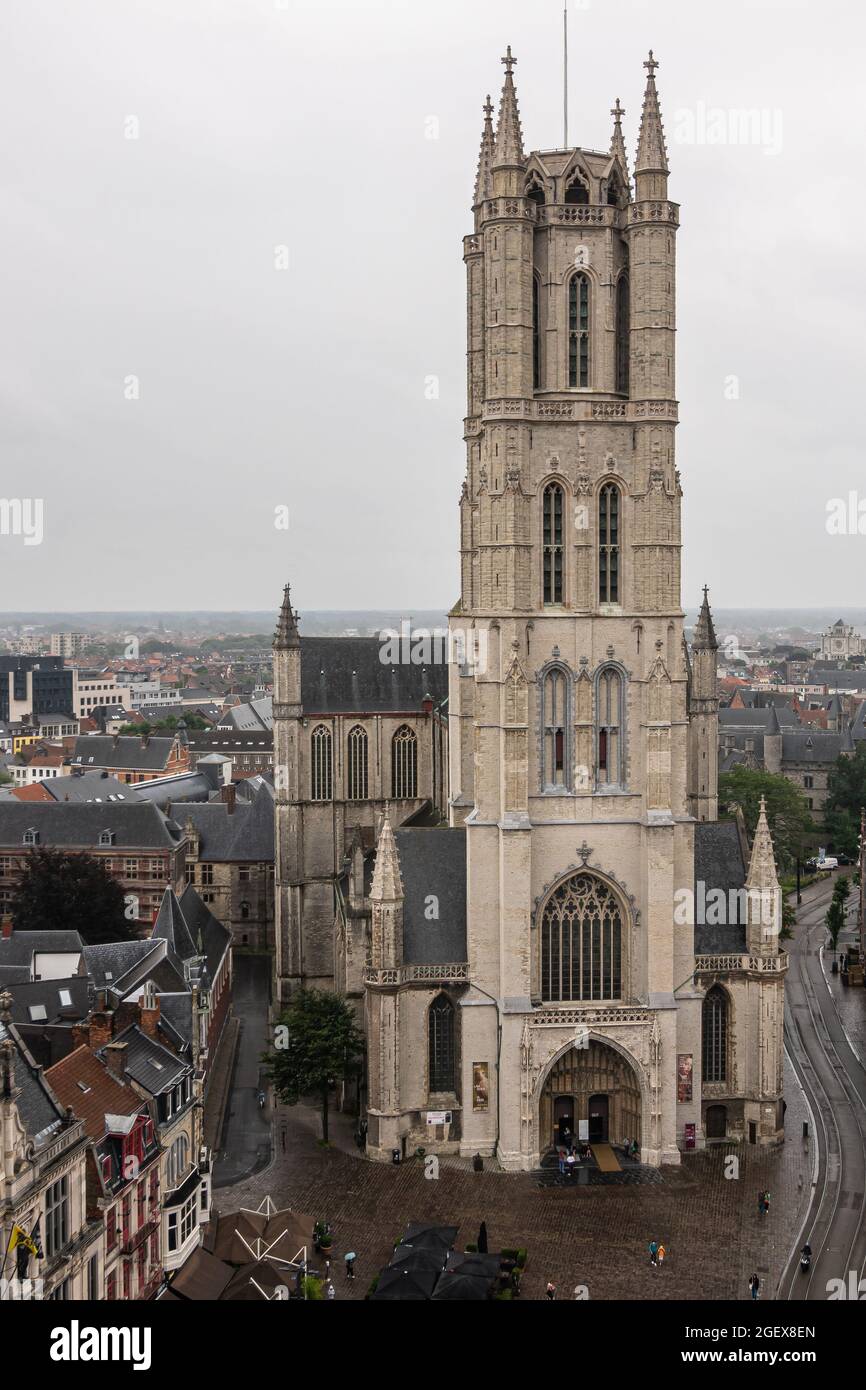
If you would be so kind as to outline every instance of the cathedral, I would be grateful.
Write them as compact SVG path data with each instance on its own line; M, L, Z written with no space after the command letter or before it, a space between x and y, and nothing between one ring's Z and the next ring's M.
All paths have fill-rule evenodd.
M470 233L464 240L468 314L466 474L459 506L462 593L451 611L447 702L434 671L394 678L404 693L386 709L374 680L353 701L346 676L328 696L312 671L303 696L298 624L286 598L275 643L275 768L277 783L277 978L281 1000L299 983L326 983L353 1000L367 1037L364 1104L370 1156L386 1159L418 1150L494 1155L506 1170L533 1170L568 1132L592 1144L636 1142L644 1164L678 1163L681 1151L724 1139L765 1145L781 1139L784 955L774 850L763 811L751 845L737 823L717 821L717 644L706 590L688 650L680 592L681 484L675 461L675 248L680 209L668 198L668 161L651 52L632 181L617 98L610 149L524 150L510 48L496 123L486 101ZM372 774L364 797L350 796L353 728L368 730ZM398 774L394 742L400 730L418 746L410 799Z

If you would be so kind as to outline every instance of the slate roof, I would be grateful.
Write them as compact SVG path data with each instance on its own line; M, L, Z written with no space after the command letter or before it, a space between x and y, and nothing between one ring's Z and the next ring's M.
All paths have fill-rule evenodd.
M163 809L169 804L192 802L206 802L217 788L218 778L201 767L192 772L182 773L135 784L133 790L138 801L153 802Z
M13 1022L20 1025L48 1025L60 1023L69 1023L85 1018L89 1011L89 983L87 975L68 978L34 981L18 984L11 987L12 1001L11 1011ZM45 1018L33 1018L31 1010L40 1006L45 1008ZM61 991L68 991L72 1001L70 1005L63 1005L60 996Z
M192 885L187 885L180 899L180 905L192 939L196 944L200 934L209 975L212 982L232 940L232 933L210 911L200 898ZM194 954L198 954L197 944Z
M133 802L137 799L133 787L123 783L105 772L97 771L51 779L42 784L53 800L62 803L85 803L94 802L111 804L115 802Z
M175 849L183 838L180 828L154 805L146 802L106 803L26 803L11 801L0 803L0 846L17 848L22 845L25 831L32 828L39 832L39 844L60 848L87 849L98 847L100 833L107 829L115 833L114 848Z
M464 827L444 829L413 828L395 830L395 837L404 889L403 920L403 957L407 964L466 962L467 958L466 929L466 833ZM425 918L425 907L431 894L438 898L438 921Z
M192 991L164 992L159 993L160 1015L159 1029L165 1033L169 1040L178 1049L185 1049L191 1044L193 1020L192 1015Z
M152 1039L135 1024L115 1037L114 1041L127 1043L126 1062L126 1073L152 1095L156 1096L169 1089L189 1070L189 1062L177 1056L166 1047Z
M200 837L200 859L215 862L273 862L275 852L274 831L275 817L274 796L269 784L264 782L250 802L237 802L231 815L225 802L215 802L185 806L177 815L185 824L187 819L191 820Z
M11 966L31 967L34 953L48 954L77 953L80 957L85 945L77 932L68 930L47 930L45 931L15 931L7 938L0 939L0 965ZM25 808L32 813L34 808L30 806Z
M164 771L176 740L170 736L152 735L144 746L139 735L121 735L80 735L76 741L71 763L90 767L130 770Z
M847 745L847 740L845 735L814 728L795 733L784 733L782 740L782 753L783 763L797 762L804 763L812 762L825 764L834 762Z
M748 708L744 709L721 707L719 711L719 724L720 732L738 729L751 729L764 731L771 717L771 708ZM796 712L787 705L775 706L776 717L782 728L798 726L799 722Z
M725 894L744 887L746 874L739 831L734 821L696 822L694 841L695 907L713 890L721 889ZM719 926L701 925L696 922L694 929L695 954L743 954L746 949L746 927L741 923ZM699 886L704 885L702 894Z
M68 1106L83 1123L88 1136L97 1141L107 1133L106 1115L133 1116L146 1109L146 1103L132 1087L114 1077L109 1071L104 1061L83 1044L46 1070L46 1079L64 1106ZM88 1089L84 1091L79 1083L83 1083Z
M843 690L860 691L866 691L866 669L858 670L835 670L823 668L816 668L809 672L806 678L805 684L818 684Z
M355 713L420 712L423 699L428 694L436 704L446 698L448 690L448 667L444 661L426 666L403 663L392 665L382 663L380 655L383 645L377 637L367 638L301 637L301 697L304 713L310 715L349 712Z
M233 730L241 732L254 732L258 731L273 732L273 704L271 695L230 707L221 716L218 722L218 729Z
M40 1148L52 1140L65 1121L65 1109L43 1078L42 1073L13 1024L7 1026L0 1020L0 1043L10 1039L15 1044L12 1056L12 1067L15 1085L20 1090L15 1100L19 1116L29 1138Z

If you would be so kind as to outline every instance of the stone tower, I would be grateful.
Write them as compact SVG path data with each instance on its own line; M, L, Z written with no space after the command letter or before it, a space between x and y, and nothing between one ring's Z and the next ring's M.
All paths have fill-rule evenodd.
M451 820L467 834L467 929L471 989L462 1003L462 1094L471 1095L474 1066L490 1066L490 1102L465 1112L462 1149L498 1153L504 1167L525 1168L536 1164L569 1097L583 1121L612 1139L637 1136L646 1162L676 1161L684 1124L701 1125L699 1085L678 1103L677 1055L700 1052L700 993L695 989L693 929L672 926L672 895L693 881L694 808L715 816L714 762L692 792L689 776L689 680L680 595L680 484L675 462L675 244L679 208L668 199L668 164L652 54L648 57L632 199L618 98L610 149L524 150L510 48L495 130L486 104L474 204L474 230L464 241L468 296L467 470L460 507L462 592L450 618L455 649L477 654L451 669ZM710 738L708 656L701 655L699 700Z
M300 745L302 712L301 693L301 647L296 615L291 605L290 587L287 583L273 643L273 709L275 808L275 955L276 1004L284 1003L302 978L301 938L303 862L303 828L300 779Z

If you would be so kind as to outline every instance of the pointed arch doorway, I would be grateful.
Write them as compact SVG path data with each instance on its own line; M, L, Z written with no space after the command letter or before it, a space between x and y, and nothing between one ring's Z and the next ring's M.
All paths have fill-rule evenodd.
M639 1078L630 1060L616 1049L592 1038L587 1047L572 1047L560 1056L551 1068L544 1082L539 1103L539 1132L541 1153L563 1144L566 1128L577 1137L583 1136L590 1142L623 1143L627 1138L641 1144L641 1118L642 1098Z

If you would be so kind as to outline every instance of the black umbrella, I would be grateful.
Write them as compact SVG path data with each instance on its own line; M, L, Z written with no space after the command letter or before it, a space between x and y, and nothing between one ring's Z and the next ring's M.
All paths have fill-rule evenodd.
M457 1235L458 1228L419 1222L408 1223L406 1231L400 1242L402 1246L409 1245L419 1248L448 1250L452 1248Z
M431 1298L438 1276L434 1271L415 1271L402 1269L398 1267L386 1267L380 1274L376 1290L371 1296L371 1300L408 1301L426 1301Z
M494 1279L498 1278L500 1271L500 1256L496 1254L468 1253L453 1251L449 1257L447 1267L447 1271L456 1275Z
M488 1278L466 1276L446 1272L441 1277L432 1296L432 1301L485 1301L490 1297L492 1281Z
M445 1266L445 1253L440 1249L428 1249L405 1245L398 1245L388 1263L388 1268L398 1268L407 1269L413 1272L426 1272L441 1273Z
M488 1240L486 1222L482 1220L479 1230L477 1245L479 1253L487 1253L488 1249Z

